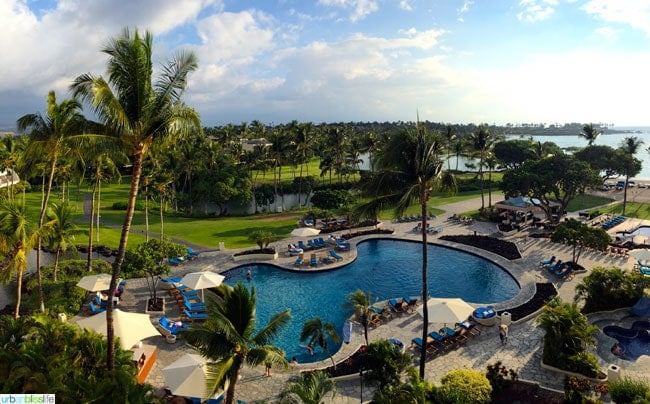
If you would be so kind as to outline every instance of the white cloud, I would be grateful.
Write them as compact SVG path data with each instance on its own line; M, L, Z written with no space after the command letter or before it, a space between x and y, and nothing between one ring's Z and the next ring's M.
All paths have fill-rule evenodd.
M400 9L407 11L412 11L413 9L413 7L411 3L414 0L400 0L400 4L399 5Z
M650 0L618 0L614 1L600 0L590 0L581 8L587 13L603 20L603 21L624 24L640 30L646 33L646 35L650 35Z
M555 8L558 4L558 0L521 0L518 5L524 10L517 14L518 20L522 20L530 22L536 22L545 20L555 12Z
M379 10L377 0L319 0L318 4L326 6L334 6L347 9L352 9L352 12L349 17L352 22L358 21L364 18L368 15Z

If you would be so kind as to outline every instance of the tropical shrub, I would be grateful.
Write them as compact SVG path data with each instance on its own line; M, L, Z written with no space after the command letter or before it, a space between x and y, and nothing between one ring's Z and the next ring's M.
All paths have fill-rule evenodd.
M275 238L274 234L266 230L258 229L259 230L252 231L249 236L249 240L254 241L261 250L267 247Z
M611 310L633 306L643 294L647 281L642 274L625 271L617 267L607 268L597 267L576 286L576 293L574 298L574 302L584 301L582 312L588 313Z
M610 393L612 400L616 403L643 403L650 402L649 399L650 387L645 382L632 379L628 377L625 377L617 381L610 382Z
M127 208L127 202L121 201L119 202L114 202L112 205L112 210L124 210L124 212ZM137 200L135 206L135 210L142 211L146 208L143 201Z
M296 381L288 383L280 394L280 404L295 404L299 403L308 404L318 404L322 403L326 396L334 397L336 394L336 385L334 381L328 377L327 373L320 371L306 372L301 373Z
M396 348L394 344L387 340L378 340L369 344L366 351L362 357L362 361L364 368L369 371L365 375L365 379L370 382L374 382L379 384L380 388L390 384L399 384L402 375L410 365L412 361L412 356L402 352Z
M560 298L556 296L545 305L543 313L536 320L545 331L543 359L544 363L561 369L580 373L588 377L596 377L599 371L597 359L594 355L586 350L587 346L594 344L593 335L598 331L598 327L589 324L585 315L580 312L576 305L562 302Z
M509 369L503 365L501 361L495 362L497 363L487 365L487 371L486 376L488 380L489 380L493 390L493 394L497 394L503 390L507 385L518 380L518 376L517 372L513 369Z
M491 403L492 386L486 375L477 371L469 369L457 369L449 372L441 378L441 386L436 389L434 402L444 404L468 404Z

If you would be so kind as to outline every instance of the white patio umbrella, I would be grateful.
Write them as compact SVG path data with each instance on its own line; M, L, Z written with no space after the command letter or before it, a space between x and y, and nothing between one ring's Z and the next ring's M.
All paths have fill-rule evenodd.
M634 249L628 251L628 254L633 257L640 261L650 261L650 249Z
M302 228L297 228L293 230L292 229L291 235L298 237L309 237L314 236L320 233L320 230L318 229L307 227L300 227Z
M85 276L78 281L77 286L90 291L97 291L106 290L110 287L111 275L103 273L101 274L89 275Z
M470 315L474 308L463 300L459 298L431 298L427 301L428 313L428 318L429 322L442 323L455 323L466 319ZM421 306L416 310L421 315L423 315L423 306Z
M149 314L126 312L119 309L114 309L113 313L114 335L119 338L124 349L129 349L143 339L153 336L160 335L159 331L152 325ZM88 328L106 336L107 332L106 313L100 313L80 320L76 324L81 328Z
M181 357L166 367L162 369L163 376L169 389L174 395L190 397L199 397L203 399L208 398L206 393L206 361L203 356L195 354L186 354Z
M201 290L202 297L202 301L206 301L204 299L203 289L220 286L225 278L224 276L210 271L201 271L197 272L192 272L187 274L181 279L180 283L192 289Z

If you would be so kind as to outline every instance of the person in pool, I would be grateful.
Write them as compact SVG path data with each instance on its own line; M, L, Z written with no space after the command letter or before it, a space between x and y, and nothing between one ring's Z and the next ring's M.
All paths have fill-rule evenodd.
M250 267L249 267L247 271L247 275L246 276L247 280L249 280L249 282L252 278L252 271Z

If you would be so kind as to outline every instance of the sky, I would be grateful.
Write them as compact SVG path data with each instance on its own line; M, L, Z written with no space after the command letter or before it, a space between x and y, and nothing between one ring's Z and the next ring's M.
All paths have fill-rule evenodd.
M44 112L48 90L55 90L59 101L70 97L69 86L75 77L87 73L105 75L107 57L101 47L127 28L153 33L156 70L180 50L191 50L197 54L200 68L191 75L183 101L200 113L204 127L257 120L270 125L297 120L301 122L404 121L427 120L437 122L506 124L588 122L628 126L649 125L646 96L650 93L650 0L236 0L0 0L0 50L0 128L13 128L17 119L26 114Z

